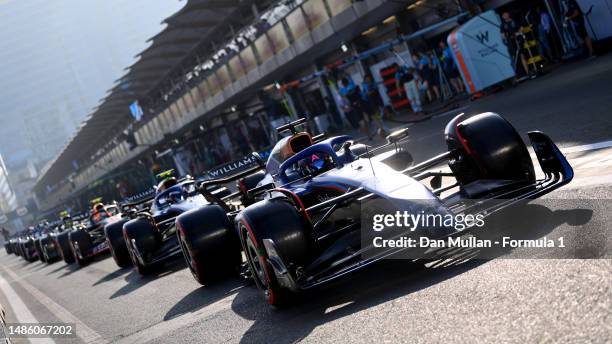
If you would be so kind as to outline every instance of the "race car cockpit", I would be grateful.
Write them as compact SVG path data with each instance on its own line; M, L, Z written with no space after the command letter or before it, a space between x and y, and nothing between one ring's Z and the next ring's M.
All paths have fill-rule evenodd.
M106 206L98 199L94 200L96 201L92 201L93 204L90 220L94 226L105 220L119 213L118 207L113 205Z
M314 141L310 133L302 131L300 133L296 128L297 126L306 123L305 119L300 119L277 128L278 132L281 133L288 131L292 134L284 138L279 141L272 150L266 166L266 171L271 175L276 175L279 171L281 164L296 154L313 145ZM287 171L291 179L296 179L301 177L310 170L317 170L323 166L322 162L326 160L319 157L313 156L311 160L307 159L301 160L295 167L294 171Z

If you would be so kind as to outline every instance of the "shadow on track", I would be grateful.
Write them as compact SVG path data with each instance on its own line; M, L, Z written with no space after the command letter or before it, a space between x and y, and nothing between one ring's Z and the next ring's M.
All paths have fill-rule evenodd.
M62 274L57 277L59 280L59 278L63 278L72 274L73 273L74 273L81 269L81 267L76 263L74 263L69 265L63 266L67 269Z
M494 257L480 258L483 253L480 249L466 248L439 251L436 256L415 262L399 259L387 259L332 284L304 292L299 302L289 309L277 310L271 309L263 300L259 291L254 288L242 288L232 302L232 309L238 316L255 321L241 339L243 343L269 342L271 337L276 342L297 342L305 338L318 326L411 294L446 281L486 263ZM583 225L591 220L593 212L588 209L560 210L553 211L541 205L525 205L514 211L520 211L521 217L516 213L508 214L521 221L510 224L513 231L521 230L520 238L539 238L566 224L574 227ZM548 220L533 226L535 218ZM495 234L507 233L508 227L505 227ZM495 252L498 257L509 252ZM527 227L515 227L524 223Z
M38 263L34 264L34 266L30 269L29 270L30 273L33 273L44 269L51 265L45 262L38 261Z
M246 319L254 320L253 324L243 336L241 342L246 343L268 342L272 337L277 342L297 342L305 338L318 326L411 294L430 287L468 271L486 262L485 260L473 260L457 265L448 264L448 266L426 269L423 265L403 260L384 260L357 273L348 278L312 291L305 292L300 303L288 309L280 310L271 309L262 299L260 294L254 287L239 293L232 304L232 310Z
M109 298L112 299L128 294L136 290L154 280L171 274L186 268L186 263L182 257L179 257L163 263L156 267L156 271L146 276L141 276L138 272L133 269L126 269L129 273L123 278L128 283L113 293ZM107 279L106 275L103 279ZM111 279L115 277L107 277ZM115 273L111 273L112 276Z
M92 284L92 288L100 284L111 281L124 275L132 271L133 269L131 266L130 267L120 268L114 272L110 273L103 277L99 280Z
M64 268L68 268L72 265L77 263L70 264L66 264L63 260L61 260L57 263L59 263L59 266L53 270L47 273L47 275L50 275L60 271L61 270L66 269Z
M230 295L241 292L246 287L252 284L251 282L237 279L233 279L228 281L207 287L203 286L186 295L165 314L163 320L166 321L179 316L196 311Z

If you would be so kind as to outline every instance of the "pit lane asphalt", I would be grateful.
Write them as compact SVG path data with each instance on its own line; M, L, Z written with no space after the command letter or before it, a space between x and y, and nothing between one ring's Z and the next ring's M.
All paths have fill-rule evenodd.
M98 260L82 270L59 262L47 266L37 262L29 264L14 256L0 255L0 265L11 270L109 341L166 343L271 342L454 342L477 343L504 342L612 342L612 269L609 222L594 227L597 240L605 237L607 259L576 260L496 259L443 264L434 268L418 268L404 261L386 261L308 295L307 299L287 310L271 310L262 300L253 286L236 279L230 279L209 288L199 287L179 259L161 268L156 276L142 277L130 269L117 269L111 258ZM594 60L573 63L540 78L469 104L463 111L469 114L484 111L499 112L508 118L521 133L535 129L545 131L562 147L612 140L612 54ZM612 178L603 178L594 183L585 183L584 179L610 175L608 168L595 166L587 171L576 169L576 184L550 194L555 198L612 199ZM442 131L451 114L411 125L410 148L418 161L444 150ZM39 321L57 321L57 316L0 268L1 273ZM6 308L9 320L15 319L6 297L0 293L0 301ZM79 342L78 339L60 341L55 342Z

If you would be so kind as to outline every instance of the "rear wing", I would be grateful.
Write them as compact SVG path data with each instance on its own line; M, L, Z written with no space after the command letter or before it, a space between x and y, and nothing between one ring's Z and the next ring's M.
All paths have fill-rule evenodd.
M127 198L119 204L119 209L120 207L122 213L126 213L133 209L137 207L145 204L150 203L154 200L155 196L155 189L151 189L146 191L132 196Z
M220 187L229 183L240 179L262 170L265 166L262 160L258 158L258 164L242 171L231 175L230 176L214 179L205 180L199 183L198 190L209 202L220 203L222 206L226 203L223 201L238 197L242 193L239 191L221 196Z

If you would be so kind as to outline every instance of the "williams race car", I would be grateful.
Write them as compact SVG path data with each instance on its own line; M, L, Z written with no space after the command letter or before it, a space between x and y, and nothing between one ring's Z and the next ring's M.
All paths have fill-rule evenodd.
M107 236L118 265L122 266L126 263L128 255L136 270L141 274L147 274L151 272L156 264L181 253L181 249L176 233L175 219L179 215L191 209L197 208L207 203L206 199L196 190L196 182L191 176L178 180L173 175L173 169L157 176L161 181L156 188L154 198L150 206L143 209L137 209L138 203L130 204L133 210L130 215L132 219L124 223L122 228L123 242L117 238L117 228L107 228ZM216 191L221 194L228 192L224 188L220 188Z
M527 133L544 176L538 180L528 151L520 136L507 120L495 113L483 113L470 117L461 114L450 121L444 131L448 151L415 165L410 154L401 148L400 142L407 137L407 128L388 135L388 144L373 149L356 144L347 136L334 137L317 142L308 133L296 131L296 126L305 122L301 120L282 126L279 131L291 130L292 135L279 141L272 151L265 168L266 175L256 188L247 191L248 196L264 198L239 211L228 213L222 204L214 203L181 215L177 220L179 231L193 234L190 246L198 260L192 265L210 274L235 263L243 249L254 281L271 305L284 305L300 291L318 286L397 253L405 248L376 249L371 242L362 241L362 204L375 201L383 201L389 213L400 211L418 212L435 210L446 215L473 212L486 216L522 200L537 198L570 182L574 171L552 140L543 133L535 131ZM451 172L436 171L431 168L446 163ZM449 185L441 186L442 177L453 181ZM439 235L449 236L459 234L441 230ZM420 183L431 178L431 187ZM477 199L476 208L468 202ZM203 193L210 182L203 182Z
M29 262L34 262L40 258L41 254L40 246L38 246L38 239L42 230L42 226L40 224L36 226L31 226L20 235L18 236L17 241L17 251L20 256Z

